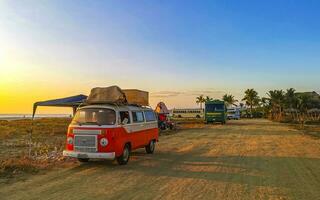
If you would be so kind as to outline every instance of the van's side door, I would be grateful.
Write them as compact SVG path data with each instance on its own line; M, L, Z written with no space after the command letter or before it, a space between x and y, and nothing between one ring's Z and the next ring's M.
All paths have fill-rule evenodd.
M123 111L119 111L119 125L120 125L124 128L126 133L124 134L123 135L122 142L127 142L132 140L131 138L132 126L132 118L130 112L127 110Z
M133 142L135 143L134 146L139 147L146 145L144 143L145 124L145 119L144 114L142 110L138 110L136 111L131 111L132 117L132 126L131 124L132 133L131 131Z
M158 131L158 121L155 113L151 110L145 110L144 113L146 122L145 129L146 129L144 139L144 144L147 145L151 140L156 139L154 134L155 130Z

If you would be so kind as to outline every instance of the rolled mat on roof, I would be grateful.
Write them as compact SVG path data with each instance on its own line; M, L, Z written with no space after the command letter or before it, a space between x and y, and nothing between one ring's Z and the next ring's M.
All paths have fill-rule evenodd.
M122 104L127 103L126 97L123 91L117 86L111 86L109 87L98 87L91 89L90 95L88 97L86 101L86 103L91 104L113 103L117 103Z
M118 104L134 104L144 106L148 106L149 104L148 92L135 89L126 89L122 90L120 87L116 86L111 86L109 87L97 87L92 89L89 96L88 97L86 103L91 104L115 103Z

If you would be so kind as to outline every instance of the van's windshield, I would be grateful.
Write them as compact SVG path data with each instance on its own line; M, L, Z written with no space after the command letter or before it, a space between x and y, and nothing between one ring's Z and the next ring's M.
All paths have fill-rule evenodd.
M72 121L72 124L87 125L114 125L116 122L116 115L115 111L111 109L101 108L84 108L77 111Z

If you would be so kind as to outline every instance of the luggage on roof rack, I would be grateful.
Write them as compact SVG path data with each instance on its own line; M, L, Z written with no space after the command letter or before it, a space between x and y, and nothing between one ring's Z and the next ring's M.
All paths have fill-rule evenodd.
M97 87L92 89L86 101L87 104L110 104L127 105L149 106L148 92L135 89L130 89L122 90L120 87L116 86L112 86L108 87Z
M90 95L88 97L86 101L86 103L91 104L102 104L107 103L126 104L127 102L126 97L123 91L117 86L111 86L109 87L98 87L91 89Z
M148 92L140 90L134 89L123 89L122 91L124 92L128 103L129 104L144 106L148 106L149 104L149 96Z

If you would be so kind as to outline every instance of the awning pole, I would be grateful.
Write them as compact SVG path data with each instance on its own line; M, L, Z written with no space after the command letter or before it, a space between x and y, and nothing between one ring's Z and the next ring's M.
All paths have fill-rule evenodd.
M73 116L74 116L77 110L77 107L73 106L72 109L73 107Z
M34 120L36 112L37 106L35 103L33 107L33 112L31 122L31 126L29 134L29 144L28 155L30 159L32 156L32 140L33 128Z
M33 124L34 118L32 118L31 121L31 128L29 134L29 154L28 152L29 158L31 158L32 150L32 138L33 128Z

